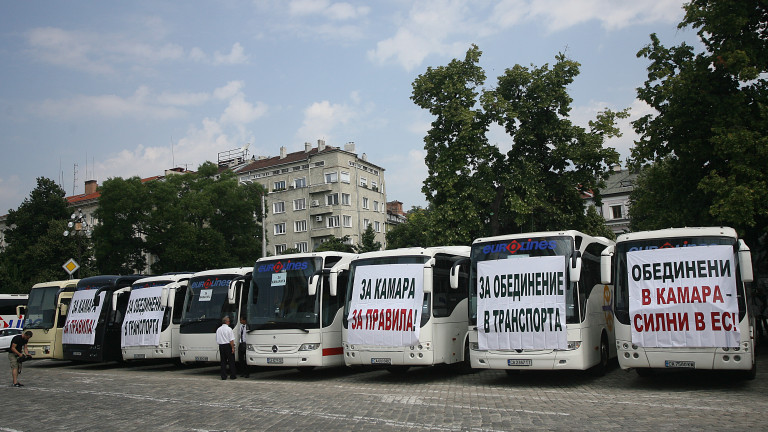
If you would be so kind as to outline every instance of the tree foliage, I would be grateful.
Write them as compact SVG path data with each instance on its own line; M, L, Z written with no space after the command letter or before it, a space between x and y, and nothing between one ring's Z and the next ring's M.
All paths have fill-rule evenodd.
M422 247L437 246L438 244L432 241L430 237L432 230L431 213L428 209L424 209L419 207L415 207L406 213L406 221L391 228L386 234L386 249L396 249L410 247Z
M765 233L768 225L768 137L768 26L768 3L761 0L730 2L711 0L693 0L684 6L686 14L679 28L693 27L705 48L699 52L688 44L666 48L653 33L650 44L639 51L638 56L650 60L647 79L637 95L657 111L638 119L634 125L641 138L632 151L632 162L645 168L632 195L632 229L652 229L672 226L731 225L754 247L760 235Z
M346 235L342 237L333 237L327 240L319 245L315 248L315 252L333 251L342 252L355 253L355 248L350 242L350 235Z
M468 244L477 237L513 232L589 228L580 193L587 190L596 191L608 174L609 167L618 161L618 153L603 145L607 138L620 135L614 120L628 116L627 112L602 111L587 129L573 124L568 118L571 100L566 88L579 73L579 64L559 54L553 66L532 67L514 66L499 77L495 87L484 89L485 73L478 65L482 52L474 45L462 60L453 60L446 66L428 69L413 82L412 101L436 116L425 139L428 175L423 188L433 216L440 219L439 229L431 228L430 240L442 244ZM489 143L487 136L491 124L502 126L512 141L511 149L504 154L497 145Z
M235 175L227 171L219 174L216 164L206 162L194 173L167 176L162 180L143 182L136 177L128 179L115 178L104 182L97 215L100 221L94 232L96 240L96 255L100 270L105 273L142 271L146 266L146 258L149 253L158 259L150 265L154 273L177 271L196 271L215 268L250 265L261 255L261 197L265 190L258 184L239 185Z
M8 228L4 233L8 245L0 254L0 292L28 292L33 284L46 281L65 279L69 276L61 266L70 258L74 258L80 264L79 277L92 275L92 264L89 259L91 251L91 243L89 237L80 235L64 237L70 217L70 211L67 206L64 190L52 180L40 176L36 187L17 209L9 211L6 221Z
M374 251L380 251L382 247L381 243L375 240L376 233L373 228L374 227L369 223L365 230L361 236L361 242L355 248L356 253L362 253Z

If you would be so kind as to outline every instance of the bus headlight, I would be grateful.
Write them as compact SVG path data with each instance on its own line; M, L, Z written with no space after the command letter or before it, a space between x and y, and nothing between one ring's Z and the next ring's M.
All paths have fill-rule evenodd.
M305 343L300 346L299 351L308 351L315 350L319 348L319 344L317 343Z
M250 351L256 351L255 346L251 344L247 344L247 350Z
M568 341L567 348L569 350L574 350L579 349L581 345L581 341Z
M476 342L471 342L469 345L471 350L479 350L479 344Z
M46 345L42 347L44 353L46 354L50 354L50 345Z

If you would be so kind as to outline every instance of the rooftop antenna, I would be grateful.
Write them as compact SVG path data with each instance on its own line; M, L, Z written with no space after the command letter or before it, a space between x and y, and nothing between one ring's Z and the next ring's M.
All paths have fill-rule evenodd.
M79 164L75 163L73 169L73 191L72 195L74 196L76 191L77 181L78 169L78 165Z
M172 136L171 137L171 143L172 161L172 167L175 168L176 168L175 161L174 148L174 144Z

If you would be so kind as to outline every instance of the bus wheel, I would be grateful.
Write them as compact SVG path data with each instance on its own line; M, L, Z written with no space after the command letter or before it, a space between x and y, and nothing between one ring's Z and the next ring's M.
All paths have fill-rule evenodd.
M466 344L464 350L464 356L463 361L458 362L454 364L454 368L457 374L470 374L476 371L472 368L470 358L469 346L470 345Z
M393 374L397 375L401 375L406 373L409 368L409 366L391 366L386 368L386 370Z
M604 376L607 372L609 361L609 349L606 337L604 333L601 338L601 341L599 349L600 353L600 359L598 364L592 368L591 372L593 376L600 377Z

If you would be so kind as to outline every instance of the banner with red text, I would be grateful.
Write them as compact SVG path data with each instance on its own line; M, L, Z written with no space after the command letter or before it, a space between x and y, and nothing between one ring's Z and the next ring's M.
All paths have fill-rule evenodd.
M93 345L95 341L95 335L97 323L106 298L106 292L102 292L99 296L100 301L98 306L94 305L94 301L97 290L88 290L76 291L73 295L72 300L68 309L67 318L63 331L62 344L80 344Z
M423 264L364 265L356 268L348 318L347 343L377 346L410 346L418 343L423 300L424 268Z
M740 341L739 317L736 281L736 270L732 246L717 245L634 251L627 253L627 276L630 302L629 307L632 342L642 347L737 347Z
M567 349L567 339L565 301L566 285L565 260L564 256L544 256L484 261L477 263L478 278L477 283L477 321L479 349Z
M160 342L160 336L165 308L162 303L163 286L158 286L131 290L130 296L121 330L121 347L132 346L157 346Z

